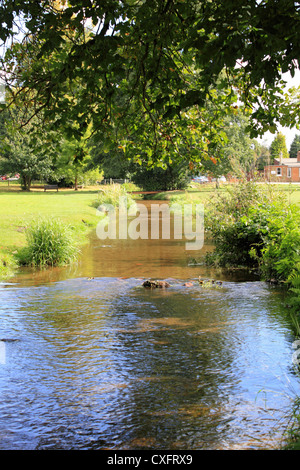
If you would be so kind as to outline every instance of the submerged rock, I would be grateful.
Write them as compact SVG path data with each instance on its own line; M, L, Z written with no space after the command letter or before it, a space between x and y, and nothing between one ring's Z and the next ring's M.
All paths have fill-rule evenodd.
M222 286L223 282L218 280L210 279L202 279L200 275L198 279L200 285L207 287L215 285L220 286Z
M1 337L0 342L14 342L19 341L18 339L10 338L2 338Z
M147 280L143 282L143 286L147 288L165 288L170 287L170 285L169 283L165 281L161 281L155 280L156 281L151 280Z

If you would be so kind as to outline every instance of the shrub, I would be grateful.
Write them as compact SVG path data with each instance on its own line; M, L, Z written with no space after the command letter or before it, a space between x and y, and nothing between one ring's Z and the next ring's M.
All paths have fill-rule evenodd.
M20 264L43 267L44 266L53 266L69 264L70 262L75 260L79 251L73 239L71 228L58 220L50 220L44 219L35 222L27 231L26 235L28 246L19 253L19 260Z
M289 291L291 295L289 299L289 303L292 308L292 313L295 313L292 316L295 328L297 332L297 336L300 337L300 322L299 318L300 306L300 264L298 267L297 273L296 271L290 276L289 281L291 287L290 287Z
M122 188L127 192L134 191L141 191L141 188L134 183L132 182L126 182L122 184Z
M269 208L265 209L266 227L263 237L263 246L258 260L261 273L264 279L269 279L273 278L277 280L281 280L289 284L296 274L300 272L300 212L298 207L292 206L282 205L278 203L273 203Z
M211 234L215 244L215 252L209 256L209 261L224 266L228 265L233 266L243 266L252 267L257 264L257 259L251 255L250 251L254 246L258 252L263 245L263 234L266 229L266 217L261 213L256 211L257 208L262 208L266 207L270 204L272 197L265 188L260 187L250 182L227 188L224 192L216 194L209 203L206 208L205 215L205 227Z
M232 189L225 194L218 195L216 200L212 200L206 219L206 227L211 231L216 247L212 260L222 265L238 265L250 267L258 267L262 278L280 280L288 282L289 277L295 271L295 267L300 261L300 212L298 207L289 204L284 194L271 188L261 187L251 183L245 183Z
M108 204L118 208L121 198L127 198L127 206L128 208L135 203L134 199L127 193L125 188L121 185L117 184L106 186L100 191L96 200L92 205L97 208L102 205Z
M230 191L226 195L222 195L212 202L206 220L206 227L211 231L215 244L215 253L209 258L210 262L224 266L235 265L254 267L259 271L262 279L283 283L287 286L290 297L289 302L295 313L299 315L300 305L300 210L298 206L289 204L287 199L283 193L272 189L259 188L249 183L235 187L235 191Z
M148 168L143 165L141 166L137 165L134 174L131 176L134 183L143 188L144 191L163 191L181 189L185 189L188 185L190 178L189 173L189 169L186 162L182 161L178 163L174 162L165 168L158 167Z

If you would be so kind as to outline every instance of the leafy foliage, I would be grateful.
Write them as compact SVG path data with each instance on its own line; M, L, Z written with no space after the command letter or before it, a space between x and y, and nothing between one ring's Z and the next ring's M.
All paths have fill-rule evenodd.
M297 158L297 153L300 149L300 135L298 134L297 136L296 134L291 144L289 153L289 157L292 158Z
M21 182L24 189L29 190L33 179L41 179L50 177L53 168L52 164L53 158L57 144L53 139L53 133L48 133L46 138L36 133L36 129L39 125L38 118L35 118L23 128L18 128L18 112L14 109L13 118L7 120L4 133L4 137L0 143L0 173L5 174L10 174L19 173L21 178Z
M12 254L7 252L6 250L0 249L0 279L3 279L11 277L16 269L17 268L17 264Z
M252 182L247 182L216 196L210 205L206 221L207 229L211 231L216 244L216 253L220 264L255 266L259 267L261 274L264 278L288 281L297 268L300 258L300 213L298 207L289 205L284 195L280 192L269 188L260 187Z
M92 163L92 159L90 153L90 149L86 141L86 137L76 139L73 137L66 138L62 136L58 153L53 160L53 175L51 180L58 183L62 181L66 184L74 184L75 190L77 190L79 184L96 184L97 181L102 179L103 174L97 165Z
M147 168L147 166L137 166L135 172L132 176L132 180L139 186L140 186L146 191L150 191L161 190L165 191L169 190L182 189L186 188L190 178L190 170L185 161L171 165L167 165L166 168L155 167L153 168Z
M252 182L247 182L233 187L229 187L225 192L219 193L212 199L208 205L205 223L206 228L212 235L215 245L215 252L209 260L224 266L228 265L253 267L257 264L250 252L251 248L256 247L257 251L263 246L263 233L266 228L266 220L253 212L254 208L266 206L269 201L268 194Z
M216 251L209 260L224 266L234 265L239 266L255 267L259 272L262 278L274 282L283 282L287 287L292 295L290 303L298 313L300 303L300 211L298 206L290 205L284 195L278 191L260 188L252 183L247 183L240 186L235 190L224 195L218 195L217 199L213 201L208 212L206 228L211 231L216 245Z
M287 149L286 145L285 136L280 132L279 132L271 143L270 150L272 160L273 162L275 158L279 160L282 156L282 158L289 158L288 150Z
M300 336L300 323L299 319L300 303L300 265L299 265L293 274L289 278L291 286L290 291L292 295L291 296L289 300L290 305L291 305L296 313L298 313L298 319L296 316L295 321L296 319L295 324L297 328L298 326L298 336Z
M32 114L43 113L44 119L58 127L63 126L75 136L82 135L91 121L94 129L101 129L103 140L107 141L117 133L126 154L139 155L138 147L147 149L149 160L157 161L161 155L166 162L171 147L180 155L183 147L188 148L191 158L202 152L212 154L222 138L218 131L218 123L225 109L230 109L237 91L240 99L252 109L252 135L270 130L274 132L277 121L291 126L297 120L296 111L290 114L285 107L284 83L281 79L281 72L297 70L300 51L300 31L299 4L291 0L265 1L246 0L210 1L154 0L150 2L139 0L88 2L79 0L59 2L48 0L37 2L2 0L0 7L1 19L0 38L6 45L2 66L3 76L11 91L12 100L26 103ZM15 36L12 46L8 42L18 27L24 31L21 44ZM190 126L196 123L198 134L204 138L196 144ZM210 117L205 110L207 103L211 103ZM217 88L223 92L221 97L215 94ZM221 102L227 105L220 109ZM221 81L219 75L225 71Z

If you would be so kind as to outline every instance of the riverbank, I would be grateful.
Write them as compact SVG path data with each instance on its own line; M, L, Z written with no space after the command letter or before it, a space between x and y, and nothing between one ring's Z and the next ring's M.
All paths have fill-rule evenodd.
M26 246L26 230L36 219L46 217L60 220L71 227L74 238L77 245L81 245L85 243L88 235L93 227L94 228L99 220L93 202L96 200L98 191L92 190L75 192L71 190L67 191L51 192L21 192L13 190L14 191L0 191L0 277L8 277L16 267L16 255L19 250Z
M13 269L14 253L26 245L26 229L37 217L44 216L58 218L71 226L78 244L84 244L93 229L97 224L100 218L96 215L95 203L100 188L91 188L75 192L71 190L66 190L54 192L33 191L29 193L14 191L0 191L0 243L1 249L0 258L7 265L2 267L6 269ZM213 196L216 190L213 186L202 187L199 189L191 188L187 193L190 200L206 202ZM133 264L145 264L145 249L141 250L142 258L138 258L135 247L130 259ZM158 199L163 199L170 200L175 196L185 196L185 192L160 193ZM300 199L300 191L289 193L295 203ZM240 310L244 303L237 305L238 316L237 326L240 322ZM128 275L129 268L126 264L125 274L121 272L121 266L118 267L120 275ZM222 304L220 321L223 321L224 297L222 297ZM186 310L179 311L183 316L183 320L186 321ZM152 248L149 256L151 260L155 259ZM265 299L268 289L259 294ZM118 254L114 254L113 260L118 260ZM91 305L90 298L87 298L87 306ZM149 270L147 265L143 267L148 274ZM249 295L249 285L244 295ZM262 311L259 303L257 314ZM190 292L188 297L184 297L185 301L191 298ZM94 279L92 270L89 275ZM194 312L193 304L190 312ZM166 264L169 271L171 266ZM143 296L145 291L140 289ZM280 308L279 302L276 311ZM229 309L231 309L231 296ZM94 285L92 281L88 285ZM86 291L86 283L83 287ZM160 262L159 266L165 264ZM70 327L68 322L68 333ZM216 317L215 321L220 320ZM12 265L9 265L11 259ZM215 312L215 303L213 307ZM211 309L208 314L211 315ZM212 327L215 328L215 322ZM223 191L222 187L219 191ZM120 279L125 280L125 277Z
M71 227L76 244L81 245L85 243L90 232L99 223L99 217L95 210L95 202L101 188L97 186L90 187L76 191L72 189L60 189L59 192L53 191L44 192L41 188L34 188L29 192L22 191L19 185L15 183L9 186L2 182L0 186L0 278L9 277L17 267L15 254L26 245L26 229L38 218L46 217L60 220ZM187 191L167 191L143 196L148 199L184 202L207 203L217 192L224 192L228 185L222 185L217 190L214 184L203 185L192 183ZM278 185L279 190L285 192L293 203L300 204L300 185ZM132 198L139 198L142 196L133 192Z
M234 185L226 184L221 184L218 190L214 183L202 184L192 183L186 191L182 190L166 191L161 191L154 195L147 197L147 199L161 200L184 199L188 195L189 202L193 201L206 204L205 202L209 201L216 192L221 193L225 191L229 187ZM279 184L273 183L269 184L263 183L256 183L263 186L271 185L272 187L276 187L278 191L282 192L288 196L290 202L296 204L300 204L300 184Z

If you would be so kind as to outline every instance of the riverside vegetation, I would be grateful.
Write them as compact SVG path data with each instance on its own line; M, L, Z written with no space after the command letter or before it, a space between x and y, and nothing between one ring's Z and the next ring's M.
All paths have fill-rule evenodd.
M229 268L233 266L256 270L264 280L280 285L287 290L287 297L295 327L296 335L300 336L299 318L300 302L300 208L298 202L298 193L295 198L289 191L280 190L274 186L255 184L251 182L232 186L228 185L216 190L209 187L197 191L178 194L170 197L170 202L191 203L205 203L205 226L215 244L215 251L207 256L207 263ZM99 218L95 210L100 204L111 204L117 207L121 196L126 196L130 205L134 201L122 186L116 185L98 191L71 193L0 193L2 212L1 216L0 231L2 245L0 249L0 279L9 275L20 265L44 266L66 264L75 259L79 252L79 246L87 239L86 235L98 224ZM300 422L299 408L295 412L297 426L293 428L293 437L296 441L299 436ZM297 400L296 405L300 406Z
M80 246L87 241L87 236L105 214L95 210L100 204L112 204L117 208L120 196L126 196L129 205L134 201L121 185L112 185L101 191L82 192L74 194L74 192L44 193L37 192L27 193L0 193L1 206L0 213L1 218L0 231L1 244L0 249L0 279L9 278L19 266L25 265L37 267L66 265L75 260L80 252Z
M205 219L205 228L212 238L215 246L214 252L207 255L207 264L228 268L235 267L251 269L259 273L261 279L276 285L280 285L286 290L288 307L294 327L296 337L300 339L300 209L299 204L292 203L290 193L272 185L260 185L250 182L226 188L223 192L215 192L212 198L206 202ZM295 403L291 429L288 430L291 442L285 449L300 449L300 399L296 398ZM178 202L191 201L191 195L180 195L172 198L172 202Z
M222 266L230 266L245 267L257 270L262 279L271 283L285 285L292 295L288 301L296 313L300 307L300 210L299 206L290 202L287 194L271 185L259 185L249 182L228 189L225 193L216 193L213 199L208 204L208 209L206 213L206 228L211 234L215 244L215 251L207 256L208 262Z
M228 268L234 267L251 269L257 271L262 279L272 283L285 285L292 294L289 302L296 312L300 307L300 208L298 202L298 194L292 198L290 191L283 190L273 185L258 184L254 182L245 182L232 186L228 185L221 191L213 191L208 198L202 194L187 193L171 197L170 201L180 203L205 203L205 230L212 238L215 248L212 253L207 254L206 263L213 265Z

